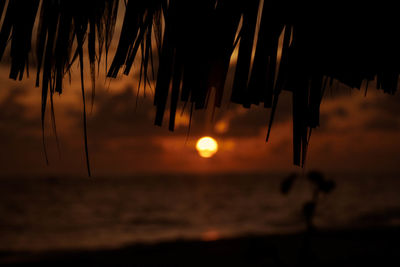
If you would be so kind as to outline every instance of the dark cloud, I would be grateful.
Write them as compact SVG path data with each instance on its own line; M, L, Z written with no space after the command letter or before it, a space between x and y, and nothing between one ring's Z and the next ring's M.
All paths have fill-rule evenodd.
M20 103L20 98L26 95L26 89L21 87L8 88L7 94L0 101L0 176L19 172L30 171L35 168L43 168L45 165L45 159L42 145L40 115L32 114L32 111L24 104Z
M340 118L347 118L349 116L349 112L345 107L341 106L340 106L336 108L335 108L332 113L333 116Z
M119 92L107 91L102 88L98 88L94 102L94 107L92 112L88 111L87 116L88 120L87 124L89 133L92 138L141 137L159 136L172 134L168 132L167 123L162 127L154 126L155 108L152 102L152 96L147 94L146 98L142 95L138 97L137 92L130 84ZM75 124L76 128L82 128L82 109L78 107L69 107L67 115L75 120ZM178 135L183 131L177 130ZM89 104L87 109L90 110Z
M149 112L152 107L149 97L137 100L133 88L127 87L121 93L113 94L102 93L96 96L95 105L95 110L93 114L88 116L88 125L93 134L100 136L141 136L149 134L154 126Z
M6 143L10 142L10 139L14 139L27 138L40 129L40 120L39 113L36 118L35 116L31 117L26 115L30 113L26 105L21 104L18 100L26 94L26 89L19 87L9 88L7 95L4 98L0 103L0 143Z
M275 156L280 154L283 155L290 155L292 151L291 144L292 146L292 140L288 138L287 138L280 141L275 144L265 144L267 145L271 145L271 150L272 152Z
M188 133L188 126L184 125L176 126L174 132L168 131L169 113L168 107L165 114L163 127L154 126L155 109L153 102L153 96L150 94L145 97L141 96L137 97L137 91L132 86L128 86L118 93L112 92L108 92L101 88L97 90L93 112L88 112L88 127L90 138L106 138L172 136L186 136ZM237 105L233 104L228 107L217 111L219 115L212 120L210 115L210 111L199 110L195 110L192 116L192 121L190 131L190 136L194 136L206 134L207 130L212 125L221 120L229 120L229 130L221 135L227 137L240 137L257 136L263 130L267 131L267 128L270 117L270 109L266 109L260 106L245 110ZM278 124L289 120L291 116L291 98L290 93L283 93L280 99L277 112L274 120L274 124ZM82 128L82 110L78 107L70 107L67 115L75 120L76 129ZM184 103L181 102L176 114L177 120L181 113ZM185 108L185 116L189 117L190 103ZM218 134L212 131L207 134ZM238 109L243 109L239 112L238 113Z
M325 127L329 125L332 121L332 120L339 119L344 119L349 117L349 111L343 106L338 106L333 109L329 110L325 110L321 112L320 116L320 120L321 126Z
M344 128L337 129L336 124L339 120L343 120L350 119L351 114L349 110L345 107L341 105L338 106L332 109L322 111L320 115L320 127L316 128L317 132L330 132L341 133L349 131L353 130L352 129Z
M394 95L389 95L387 94L383 95L379 95L376 97L369 97L367 96L365 101L359 105L359 110L364 111L371 110L375 112L380 112L390 116L391 115L396 115L400 114L400 93L398 92Z
M244 111L246 113L236 113L232 119L230 119L229 128L227 132L223 133L223 136L236 137L243 137L254 136L259 135L260 129L266 129L268 124L269 113L266 109L262 108L252 108L254 109Z
M118 156L119 155L125 156L129 154L132 156L139 153L141 157L145 157L150 155L154 155L159 152L164 151L162 145L154 140L151 136L149 137L139 137L135 137L127 138L101 138L97 137L89 139L89 143L92 153Z
M364 124L364 129L368 131L370 130L391 131L396 131L400 130L400 121L396 117L390 116L376 116L369 118Z
M400 94L398 93L394 95L379 95L375 97L371 97L359 105L360 112L368 112L368 114L373 113L373 115L367 119L367 120L364 124L364 130L396 131L400 129L400 122L399 118L400 112Z
M265 108L261 105L257 106L253 106L249 109L246 109L245 112L232 112L234 113L233 117L229 119L230 123L229 130L225 133L223 133L224 136L233 137L240 137L259 136L261 130L267 133L268 125L270 120L271 114L271 108ZM291 117L292 108L291 99L291 93L287 92L283 92L280 96L276 113L275 114L273 122L272 130L274 130L274 125L275 125L289 121ZM240 105L232 104L232 110L238 109L242 109ZM224 115L221 115L221 120L224 120ZM228 109L227 113L230 111Z
M66 114L61 112L56 116L60 143L60 151L57 153L57 145L51 129L50 117L46 115L46 144L50 165L46 166L42 141L40 113L40 105L22 101L30 88L16 87L9 89L4 97L0 101L0 176L12 174L25 175L35 173L64 173L85 174L85 165L82 126L82 115L78 107L70 106ZM132 93L127 90L121 93L113 95L99 92L96 103L100 104L89 121L89 154L94 173L100 173L115 167L115 171L125 166L125 171L137 168L137 164L142 165L163 151L162 145L153 139L154 135L145 130L157 129L147 115L149 109L140 109L140 103L135 112L135 99ZM66 127L71 122L74 127ZM32 109L37 111L32 113Z

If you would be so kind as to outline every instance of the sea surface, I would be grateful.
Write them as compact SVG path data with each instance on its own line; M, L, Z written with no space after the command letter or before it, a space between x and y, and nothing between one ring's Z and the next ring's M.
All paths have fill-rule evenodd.
M231 174L197 175L180 175L146 175L126 177L6 177L0 178L0 251L10 251L22 250L35 251L61 249L92 249L116 247L134 243L155 243L168 240L187 239L216 240L220 238L259 234L277 234L301 231L305 229L302 207L307 200L311 199L313 187L305 178L297 180L288 196L280 193L280 184L287 174ZM373 227L400 225L400 176L394 175L327 174L326 177L335 181L336 187L332 193L320 196L316 210L315 225L321 229L331 229Z

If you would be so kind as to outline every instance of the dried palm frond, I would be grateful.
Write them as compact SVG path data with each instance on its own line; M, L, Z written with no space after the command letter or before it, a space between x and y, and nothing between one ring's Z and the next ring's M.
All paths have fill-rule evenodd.
M339 24L338 19L345 19L340 9L334 10L335 16L329 16L323 7L310 8L301 14L309 18L310 23L300 23L294 11L301 12L297 7L288 8L289 3L254 0L233 1L229 0L127 0L121 34L115 55L107 72L108 77L116 78L122 67L124 74L129 75L139 50L141 54L140 83L149 84L148 69L158 66L154 99L156 110L155 125L162 125L167 103L170 98L169 129L173 131L178 100L188 102L196 109L205 108L211 91L215 90L215 107L220 107L233 51L238 46L238 52L230 100L247 108L261 103L272 110L267 137L268 141L280 93L285 89L293 93L293 141L294 163L303 166L311 130L319 125L319 108L324 91L329 81L335 79L354 88L360 88L362 81L377 79L377 88L393 94L397 88L400 69L400 42L397 38L399 27L394 23L361 20L364 13L352 13L353 18ZM48 96L52 105L52 96L55 92L62 93L62 81L74 62L79 59L81 75L85 145L88 169L90 174L87 143L86 122L85 86L83 77L84 45L87 46L93 96L95 91L96 59L98 68L103 53L108 54L116 22L119 0L33 0L29 1L13 0L0 0L0 12L3 16L0 35L0 60L10 42L11 69L9 78L21 80L28 69L28 61L36 17L39 25L36 32L37 86L42 86L42 126L44 132L44 118ZM158 64L153 64L153 49L158 51ZM367 7L372 12L375 7Z

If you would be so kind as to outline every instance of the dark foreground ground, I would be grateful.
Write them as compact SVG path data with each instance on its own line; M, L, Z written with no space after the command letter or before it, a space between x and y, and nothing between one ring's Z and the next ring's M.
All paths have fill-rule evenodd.
M181 240L150 245L138 244L128 246L117 249L89 251L53 251L37 253L25 252L0 252L0 266L7 266L400 266L400 228L386 228L384 229L326 231L315 232L309 236L305 234L258 236L251 236L213 241L195 241Z

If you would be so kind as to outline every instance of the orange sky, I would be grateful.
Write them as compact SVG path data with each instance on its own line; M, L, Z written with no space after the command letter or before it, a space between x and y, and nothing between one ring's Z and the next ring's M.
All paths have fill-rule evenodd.
M188 139L187 137L188 114L179 117L175 133L169 132L166 126L160 127L153 126L154 112L151 89L145 98L141 96L136 103L136 89L135 78L123 76L105 89L100 76L93 112L88 112L89 151L94 175L128 175L136 173L179 172L273 172L300 170L292 165L292 136L289 93L283 93L276 122L273 127L270 143L265 143L266 127L269 116L269 110L259 107L248 110L234 104L225 105L221 110L217 110L213 124L205 111L196 112ZM0 75L2 89L0 95L0 167L3 175L35 174L70 175L86 175L82 132L80 86L75 82L68 86L62 96L55 96L57 124L61 150L59 156L48 115L46 123L46 139L50 160L50 166L45 165L41 140L40 117L40 89L34 87L33 78L20 82L9 80L7 65L2 65ZM325 98L322 103L321 116L321 127L313 132L308 157L307 168L316 168L328 171L380 171L399 172L400 144L399 93L392 97L371 89L366 98L364 92L343 90L337 96ZM207 159L200 158L195 149L195 141L202 135L212 135L219 141L219 151L214 157Z
M141 89L137 100L137 73L119 77L111 82L105 80L101 71L97 83L97 94L93 110L88 112L88 133L90 158L94 175L128 175L136 173L176 172L287 172L300 169L292 165L292 134L290 93L282 94L269 143L265 143L266 129L269 117L269 110L259 107L248 110L234 104L225 103L224 107L217 111L212 123L209 111L196 111L190 133L187 138L188 109L182 116L178 115L174 134L169 132L166 124L161 128L153 125L155 110L152 104L152 88L147 88L146 98ZM0 66L0 158L0 175L86 175L82 127L82 102L77 65L73 70L72 83L65 82L66 88L61 96L55 95L55 107L61 152L58 153L48 113L46 117L46 141L51 165L45 166L41 136L40 109L41 89L34 87L34 77L18 82L8 79L9 66L4 58ZM363 91L341 89L333 96L324 98L321 110L321 127L313 132L307 160L307 168L316 168L328 171L380 171L400 172L400 116L399 93L392 97L371 89L366 98ZM204 134L214 136L219 143L219 152L208 160L199 157L195 149L195 141ZM118 40L121 18L119 18L114 40ZM113 41L110 51L111 59L117 43ZM87 78L86 88L90 89L90 82ZM87 102L90 108L90 95Z

